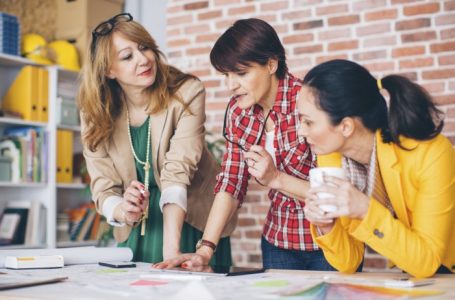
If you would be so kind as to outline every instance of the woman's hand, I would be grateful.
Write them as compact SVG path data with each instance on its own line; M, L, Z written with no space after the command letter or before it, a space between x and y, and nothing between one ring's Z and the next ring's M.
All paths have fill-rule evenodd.
M164 261L159 263L153 264L153 268L163 269L167 269L177 267L188 268L188 269L207 266L211 258L209 258L197 253L185 253L173 258L164 260Z
M310 198L305 199L305 206L304 208L305 218L318 228L321 233L325 234L331 231L334 225L334 219L326 217L326 212L319 207L317 195L311 194Z
M248 166L248 170L251 175L256 178L259 183L268 187L278 189L278 179L280 172L274 165L273 159L269 153L261 146L253 145L248 152L244 153L245 158Z
M327 219L333 219L342 216L353 218L363 219L368 211L370 200L370 198L361 192L348 181L332 176L324 176L324 184L318 187L312 188L309 191L309 199L313 200L317 206L322 205L334 205L337 209L333 212L326 212L324 217ZM321 198L316 195L319 193L328 193L333 195L333 197L327 197Z
M138 181L133 180L125 191L123 195L123 200L119 206L122 217L121 221L125 222L128 225L134 225L134 223L139 222L145 210L148 206L149 202L149 197L150 195L148 190L146 190L144 185Z

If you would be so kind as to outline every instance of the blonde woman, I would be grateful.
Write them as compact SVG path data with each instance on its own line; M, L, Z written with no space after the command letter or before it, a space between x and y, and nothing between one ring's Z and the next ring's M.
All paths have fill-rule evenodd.
M195 251L196 242L200 239L214 198L213 191L218 165L205 146L205 92L200 80L165 63L163 55L148 32L128 14L124 13L99 24L94 30L87 60L83 68L79 98L82 120L82 133L85 157L91 179L91 190L98 212L104 215L114 228L114 235L120 247L130 247L133 251L135 261L156 262L176 256L183 252ZM230 243L227 235L231 233L235 224L234 220L224 229L222 242L212 262L221 265L231 265Z

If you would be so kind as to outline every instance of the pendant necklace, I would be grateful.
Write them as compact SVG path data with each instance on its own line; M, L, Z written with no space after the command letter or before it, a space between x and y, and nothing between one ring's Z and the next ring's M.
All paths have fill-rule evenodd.
M149 184L149 178L150 166L149 157L150 149L151 127L151 119L149 115L148 126L147 148L146 153L146 160L144 161L140 160L136 154L132 142L131 134L130 129L130 122L128 109L126 104L127 122L127 130L132 153L136 161L141 165L142 165L145 172L145 178L144 182L145 190L148 190ZM141 218L139 222L142 222L141 227L141 236L145 236L145 229L148 216L148 210L149 206L147 205Z

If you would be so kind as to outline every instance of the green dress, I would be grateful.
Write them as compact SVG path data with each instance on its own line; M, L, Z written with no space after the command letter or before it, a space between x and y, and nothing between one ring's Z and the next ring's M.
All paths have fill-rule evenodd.
M149 215L147 219L146 230L144 237L140 235L141 225L137 226L133 228L127 240L123 243L119 243L118 247L128 247L132 249L133 253L133 260L143 262L156 263L163 260L162 250L163 246L163 216L159 206L159 202L161 193L157 185L151 167L149 175L149 190L150 194L149 203ZM130 127L132 142L135 152L139 159L145 161L148 132L148 118L140 127ZM196 251L195 246L198 240L202 238L203 233L184 221L181 234L180 249L181 253L191 253ZM230 266L232 262L231 258L230 239L228 237L220 239L217 250L210 263L211 265ZM144 182L145 172L142 165L135 161L136 170L138 181ZM151 152L149 162L152 162Z

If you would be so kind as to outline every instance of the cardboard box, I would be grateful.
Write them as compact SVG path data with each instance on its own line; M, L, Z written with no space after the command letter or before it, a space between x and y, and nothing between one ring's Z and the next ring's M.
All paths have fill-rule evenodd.
M90 41L91 36L91 32L98 24L123 11L124 0L57 0L57 19L56 40L67 40L75 44L80 56L80 61L83 62L85 57L85 53Z

